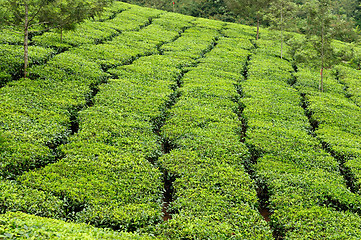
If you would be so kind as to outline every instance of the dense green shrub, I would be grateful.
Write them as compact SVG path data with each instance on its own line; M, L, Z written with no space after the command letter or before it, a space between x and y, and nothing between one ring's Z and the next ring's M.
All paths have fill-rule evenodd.
M289 239L306 237L312 239L317 238L334 239L326 226L324 230L318 226L325 219L330 219L343 215L337 211L347 211L354 212L346 214L342 223L331 224L330 228L337 229L344 234L354 236L358 233L352 230L352 222L361 222L359 217L356 213L360 210L361 198L349 190L339 168L339 163L324 147L319 139L314 137L313 130L316 126L316 135L320 137L316 122L312 122L313 117L324 114L329 106L325 106L323 110L312 108L312 106L324 106L325 100L318 99L325 94L317 93L318 81L314 82L310 75L302 75L303 71L294 74L291 63L278 57L273 57L274 53L261 44L259 49L251 57L248 67L247 80L241 83L243 96L241 100L244 106L243 116L247 122L246 143L250 148L255 163L254 168L257 183L263 190L272 212L271 223L276 234ZM327 78L324 85L328 89L334 89L337 96L342 96L343 88L338 86L336 81ZM290 85L306 94L309 89L315 89L311 95L302 95ZM310 103L311 99L315 98L306 110L301 107ZM316 208L322 213L318 216L314 214ZM311 114L311 119L307 119L307 114ZM298 213L305 217L298 217Z
M176 147L160 158L159 162L162 168L166 169L170 178L176 178L173 184L174 194L174 200L171 204L172 219L158 226L157 233L170 239L198 238L202 239L211 238L222 239L233 238L272 239L271 234L266 222L262 220L256 209L258 204L253 182L245 171L243 165L249 158L248 148L240 142L240 122L237 115L238 109L237 103L239 96L234 85L242 80L241 72L243 71L249 52L238 47L240 43L236 40L221 38L213 50L204 54L204 58L200 58L197 65L187 68L188 72L183 76L182 81L181 95L175 105L169 110L169 116L161 130L161 135Z
M132 231L142 228L147 229L160 221L162 216L161 203L163 189L162 180L162 173L150 163L161 153L161 145L157 136L153 131L156 127L157 119L164 117L166 107L171 99L181 71L179 61L172 56L176 54L170 51L167 55L156 55L139 58L130 65L120 66L109 71L120 78L110 80L105 84L99 87L99 92L93 100L93 106L79 112L79 132L70 138L68 143L60 148L65 155L65 159L25 174L18 179L26 186L46 191L65 199L77 210L73 217L76 221L86 222L98 226L105 226L117 229ZM151 28L143 28L138 34L126 33L120 35L111 42L98 45L110 59L103 58L108 62L119 61L118 55L111 55L115 50L109 48L110 44L121 42L130 49L134 49L133 56L147 54L143 46L147 45L152 48L165 41L170 41L179 33L166 31L169 36L152 37L154 41L144 42L139 36L151 35ZM80 60L90 55L90 59L99 63L96 53L89 51L84 51L85 45L62 54L63 57L70 56L76 64L68 65L64 60L57 62L49 62L49 69L57 69L55 73L61 70L70 76L74 71L81 72L101 78L103 74L95 69L98 64L94 63L84 66ZM178 38L184 40L177 43L168 43L178 49L180 44L187 44L190 52L200 56L211 44L214 36L205 33L203 39L207 39L208 46L200 41L194 43L194 37L203 29L198 29ZM37 69L37 74L41 76L56 76L45 68L41 72ZM184 58L184 61L192 62L192 59ZM94 66L92 70L83 68ZM82 78L82 74L77 75Z
M23 74L24 60L23 61L24 52L23 47L18 45L14 45L0 44L0 60L1 58L0 67L0 72L4 72L0 76L0 84L2 85L7 82L12 78L16 79L20 78ZM35 46L29 46L29 62L30 66L33 65L40 65L44 63L54 54L54 50L48 48L44 48Z
M33 38L31 76L32 80L23 79L8 83L0 91L0 173L3 178L0 182L0 212L6 214L0 216L0 238L49 238L56 237L64 239L136 239L149 237L97 229L81 224L68 223L11 212L19 211L42 216L86 223L96 226L135 232L146 232L169 239L272 239L271 229L258 212L258 208L266 202L273 214L270 223L276 235L281 235L286 239L316 238L333 239L358 239L360 222L360 197L346 186L347 181L357 186L361 183L359 124L360 114L358 103L358 72L342 66L338 66L334 76L326 69L325 93L318 93L318 73L304 66L291 66L295 50L286 46L285 61L279 58L279 42L274 42L273 31L263 31L261 40L254 42L255 30L251 27L202 19L154 10L118 2L104 15L85 22L74 32L66 32L62 43L57 32L48 32ZM1 38L0 85L10 81L22 65L20 46L5 43L17 44L17 38L5 32ZM172 180L174 195L169 210L172 214L172 220L162 222L164 179ZM354 66L358 59L342 44L338 48L338 56Z
M46 218L39 217L18 212L14 213L8 213L4 215L0 215L0 238L5 239L80 239L150 239L154 239L153 237L123 232L116 232L105 229L95 228L85 224L77 224Z
M65 210L66 206L64 202L55 197L48 193L25 187L10 181L0 179L0 190L1 194L0 199L0 212L1 214L5 213L9 211L20 211L45 217L50 217L54 218L61 219L65 217Z

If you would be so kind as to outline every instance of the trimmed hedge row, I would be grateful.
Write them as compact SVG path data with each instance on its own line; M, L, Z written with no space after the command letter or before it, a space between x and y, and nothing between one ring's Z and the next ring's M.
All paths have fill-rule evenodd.
M0 155L1 163L0 174L5 178L13 179L24 172L34 168L42 167L50 163L55 162L64 157L64 153L56 147L65 143L72 131L76 131L77 112L92 101L92 96L97 90L96 86L100 83L105 82L109 75L103 72L98 64L86 59L85 55L77 54L74 49L72 52L67 52L57 55L44 65L32 66L30 70L33 80L23 79L11 83L0 89L0 103L1 109L0 126L3 139L2 148ZM39 215L61 218L60 214L55 212L51 214L47 208L53 200L49 200L44 207L34 208L34 200L36 204L38 191L44 195L44 199L52 199L51 194L45 192L33 190L25 190L19 188L9 192L8 197L1 199L2 211L11 211L18 210ZM53 204L58 207L60 212L70 218L80 209L86 207L78 202L78 197L68 198L62 193L57 194L62 200L61 206ZM142 213L148 211L148 215L155 211L141 205L135 206L122 206L127 209L128 213L135 209ZM119 165L115 170L118 175L122 168L130 168L125 163ZM18 198L25 202L29 201L29 204L19 204ZM135 58L139 53L129 56L130 60ZM10 187L10 182L4 182L4 187ZM130 156L131 161L138 162L135 157ZM71 193L76 195L76 190ZM113 215L118 213L112 211ZM112 158L107 156L107 160Z
M197 59L201 55L206 52L212 47L212 43L214 42L216 38L219 34L217 30L209 29L205 29L198 27L193 27L186 30L182 35L184 37L178 39L171 43L161 47L161 51L166 55L176 56L178 58L190 58ZM213 36L210 39L209 36Z
M57 146L65 142L72 124L71 120L79 109L90 101L94 86L106 80L109 76L101 70L98 64L91 62L92 59L86 60L88 52L80 54L81 50L73 50L72 53L68 52L57 55L45 65L31 66L30 73L35 80L24 79L10 84L0 90L2 115L0 126L6 140L7 151L1 152L1 165L0 174L6 178L12 178L24 171L48 164L60 157L59 152L52 150ZM145 54L146 50L134 51L131 56L123 51L124 62L131 60L141 54ZM53 51L34 46L34 49L40 49L38 61L53 52ZM159 11L143 12L147 17ZM144 46L134 45L139 48Z
M0 44L7 44L22 45L24 40L23 36L20 34L16 34L12 31L8 29L4 28L0 30Z
M112 68L129 63L140 56L149 55L158 53L158 46L166 42L169 42L178 36L178 32L170 31L166 30L161 26L157 24L152 24L137 32L129 31L122 34L116 37L111 41L105 42L104 44L94 45L84 45L70 51L72 52L85 57L99 64L105 69Z
M187 28L194 26L192 22L196 20L196 18L189 16L176 13L166 12L167 13L163 13L161 18L157 18L153 20L153 23L161 26L167 30L170 31L181 32Z
M242 101L245 107L243 114L247 122L247 131L246 144L250 147L254 160L253 166L258 184L263 190L272 212L271 221L275 234L281 236L285 239L333 239L336 233L342 236L347 236L351 239L356 239L360 234L360 228L353 228L353 226L361 224L361 218L356 214L347 211L359 212L361 201L359 196L350 192L339 170L339 163L323 149L320 142L312 136L312 129L302 107L302 100L298 92L289 85L294 83L291 63L276 57L265 55L260 49L251 59L248 70L248 79L241 84L243 96ZM331 220L337 218L341 220ZM299 84L298 80L295 85Z
M58 153L52 150L58 145L64 142L70 131L71 122L70 118L75 109L86 104L87 99L87 95L91 90L89 86L94 85L104 80L107 76L100 70L99 66L80 57L69 53L64 53L55 57L45 65L34 67L31 72L40 76L37 80L24 79L11 83L0 89L0 107L2 110L0 114L0 127L5 140L6 151L1 152L1 162L0 175L6 178L12 178L26 170L44 165L55 160Z
M234 85L242 79L241 73L244 67L249 52L239 47L242 43L237 39L220 38L215 47L202 58L197 60L199 64L189 68L182 80L184 87L180 88L181 96L170 112L170 116L161 130L161 135L175 147L170 153L162 156L159 161L161 167L167 170L168 178L175 178L173 186L175 193L175 200L171 203L172 219L158 226L157 233L170 239L224 239L228 238L257 239L271 239L272 235L266 223L257 211L257 198L253 183L242 165L249 156L246 146L241 143L239 134L240 124L237 114L238 107L237 102L239 96Z
M140 27L149 23L149 19L159 15L160 11L156 10L140 11L138 6L134 6L130 9L130 5L117 2L108 11L105 15L110 14L116 17L113 19L107 19L107 21L101 21L101 19L94 21L88 20L79 26L76 31L68 32L64 32L63 41L60 40L60 34L56 32L49 32L33 37L31 43L39 46L29 46L29 57L30 65L34 64L41 65L56 53L55 51L47 47L55 47L58 51L67 50L73 46L77 46L81 44L85 44L93 47L91 50L94 51L94 45L106 40L110 39L116 35L119 35L119 31L139 30ZM2 61L0 64L0 86L4 85L12 79L17 79L22 77L23 71L23 49L19 42L19 45L0 44L0 57ZM2 33L3 42L13 44L18 35L15 34L9 35L5 29ZM116 14L124 9L129 9L121 14Z
M178 60L169 53L168 55L154 55L137 59L131 64L109 70L112 74L117 75L120 79L113 79L101 86L94 100L94 106L79 112L79 132L70 138L69 143L61 147L66 157L58 162L25 174L19 178L20 182L29 187L43 190L66 199L73 204L76 210L73 218L77 221L91 223L92 225L130 231L134 231L144 228L147 232L162 218L161 205L163 189L163 177L161 172L151 164L161 153L161 144L158 137L154 132L158 119L163 117L165 109L174 95L174 87L181 73ZM198 45L193 43L194 35L201 35L210 43L214 37L207 30L191 31L195 34L186 34L178 39L186 38L180 43L189 45L189 51L200 54L204 51ZM153 45L172 38L156 37ZM168 43L175 47L174 43Z
M66 203L51 195L51 194L22 186L12 181L7 181L0 178L0 214L3 214L9 211L21 211L26 212L31 214L35 214L44 217L51 217L61 219L63 219L65 216Z
M250 26L232 23L227 23L226 27L222 31L225 35L226 37L233 38L241 38L247 40L251 40L255 39L256 35L256 28ZM249 41L243 41L243 43L248 44L251 42Z
M16 45L0 44L0 60L1 58L0 67L0 86L2 86L14 78L21 78L23 75L24 59L23 61L24 52L23 47ZM55 54L54 50L47 48L38 47L34 46L29 46L29 65L43 64L44 62Z
M57 220L29 215L19 212L11 212L0 216L0 238L3 239L69 239L73 240L77 239L81 240L86 239L156 239L150 236L133 234L134 233L116 232L105 229L100 229L84 224L79 224L69 223Z
M338 81L332 72L326 72L325 87L325 93L319 93L317 87L302 88L304 82L319 82L314 71L308 70L301 68L298 74L299 90L305 94L308 107L308 111L312 112L312 118L318 125L316 130L316 134L332 153L338 158L341 163L345 163L346 169L346 177L356 181L351 183L359 191L361 184L361 170L360 166L361 152L361 135L359 130L361 126L359 119L361 118L361 108L354 103L357 102L357 85L358 79L354 79L352 70L346 67L338 66L337 69L339 73L339 81L344 82L344 85ZM356 95L350 98L346 98L353 94L354 92Z
M99 21L87 20L83 23L79 25L75 31L63 32L63 41L61 41L59 33L53 31L45 33L44 34L33 38L33 43L42 46L50 46L61 49L68 49L72 47L87 44L98 44L111 39L115 36L124 31L131 31L138 30L142 27L147 25L150 23L150 19L158 17L161 13L161 11L153 9L145 9L137 6L124 3L116 2L116 8L112 11L122 11L113 18L105 21Z
M361 91L360 86L361 78L361 74L360 70L357 70L349 67L341 66L340 65L335 68L338 79L346 88L346 97L350 98L353 101L359 106L361 106Z

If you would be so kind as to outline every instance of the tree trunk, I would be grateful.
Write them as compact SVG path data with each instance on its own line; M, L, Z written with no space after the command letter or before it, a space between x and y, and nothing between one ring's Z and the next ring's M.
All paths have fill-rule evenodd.
M283 11L283 7L282 5L281 12L281 59L283 59L283 40L284 42L283 35L283 13L282 9Z
M260 39L259 38L259 30L260 20L258 16L257 18L257 33L256 40Z
M28 15L28 6L29 5L25 4L25 16L24 33L24 78L27 78L28 72L27 74L28 66L28 37L29 31L28 27L29 22Z
M61 36L60 39L62 43L63 41L63 29L62 26L60 32L61 30Z
M323 84L323 77L324 61L324 26L322 26L321 38L322 42L321 51L321 77L320 82L319 89L322 93L324 91Z

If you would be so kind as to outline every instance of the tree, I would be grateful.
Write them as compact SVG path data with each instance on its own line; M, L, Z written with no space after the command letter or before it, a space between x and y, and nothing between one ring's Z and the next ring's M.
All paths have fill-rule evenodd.
M357 0L356 3L357 1L357 6L354 8L353 17L355 20L356 23L360 28L361 24L361 0Z
M62 42L63 36L63 30L74 30L77 24L83 21L87 16L88 8L84 2L80 1L73 1L63 0L61 1L57 1L55 7L53 3L45 7L44 11L47 12L46 19L40 19L45 22L48 22L48 27L50 24L52 28L56 28L60 30L60 38Z
M60 30L60 38L62 42L63 30L73 30L77 27L75 26L88 18L93 18L103 12L104 8L113 2L113 0L104 0L100 1L92 0L57 0L55 4L48 5L46 10L47 14L47 20L51 19L52 27Z
M28 62L29 64L28 49L29 33L32 33L52 28L69 29L74 28L74 25L84 20L85 18L94 16L103 10L104 7L112 1L110 0L103 0L99 1L95 0L76 0L72 1L68 0L0 0L0 14L1 20L0 25L11 27L14 31L21 32L24 37L24 77L27 78L28 72Z
M46 13L44 10L46 6L54 2L56 0L2 0L0 3L0 8L2 19L1 25L8 25L17 30L21 27L24 37L24 77L27 78L28 58L28 46L29 32L33 32L30 30L39 26L48 23L43 21L43 19L46 19Z
M246 18L253 19L257 22L257 33L256 38L258 41L259 37L259 34L260 22L264 13L264 11L268 8L270 3L273 0L225 0L226 5L230 8L229 9L233 11L234 13Z
M307 41L311 43L319 55L319 63L321 79L320 78L319 90L323 92L323 71L326 66L329 67L332 60L333 54L333 50L331 45L331 41L333 37L334 33L332 27L332 20L334 19L335 15L332 14L332 0L312 0L305 4L306 14L307 12L307 18L306 37Z
M271 25L271 28L275 29L280 30L281 36L281 60L283 57L284 34L284 30L288 28L290 25L294 23L293 19L295 16L296 11L297 7L297 4L288 0L275 0L270 3L269 9L268 7L265 17L264 15L264 19L269 21Z

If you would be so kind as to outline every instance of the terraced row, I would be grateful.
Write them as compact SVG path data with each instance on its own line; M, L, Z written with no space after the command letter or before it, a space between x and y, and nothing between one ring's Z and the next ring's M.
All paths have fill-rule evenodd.
M251 28L241 27L237 29L235 25L228 25L222 33L228 37L221 37L212 51L205 55L196 66L190 67L182 79L181 95L173 108L169 110L170 116L161 129L160 133L170 146L169 153L162 156L159 160L161 168L166 169L170 178L174 180L172 187L174 191L173 202L171 203L172 219L159 226L160 235L172 239L226 239L230 238L243 239L271 239L271 233L267 224L257 210L258 201L253 182L245 171L243 164L249 157L248 149L241 141L240 132L241 124L238 118L238 103L239 95L235 87L242 79L242 73L249 54L248 48L253 47L249 40L250 36L241 40L237 38L228 38L238 30L251 32Z
M45 63L58 54L68 50L74 47L78 47L84 45L97 45L113 39L121 33L125 31L136 31L150 24L153 18L158 16L161 12L156 10L149 11L147 9L119 2L115 2L105 13L101 18L94 20L87 20L83 23L74 31L65 32L61 40L59 32L54 31L46 32L40 35L32 37L30 42L29 51L30 66L41 65ZM23 65L23 48L21 45L23 40L21 36L5 29L0 37L0 56L2 60L0 64L0 86L11 80L17 80L22 77ZM37 76L31 76L32 79Z
M325 93L319 94L315 85L317 85L318 79L314 77L316 75L310 70L300 68L297 74L299 80L297 85L295 86L305 97L307 108L310 114L311 121L314 121L315 132L325 146L339 161L342 166L342 170L351 190L359 193L360 187L360 152L361 136L359 130L360 125L359 121L361 114L361 108L356 104L359 96L351 94L359 81L350 76L357 76L358 72L346 67L338 66L339 80L334 72L327 72L327 77L325 82L326 86ZM344 87L350 84L349 88ZM344 84L340 83L339 81L344 82Z
M17 179L26 183L26 176L18 178L18 175L30 169L42 167L50 163L55 162L63 158L65 153L59 150L58 146L65 143L70 135L77 132L78 111L84 107L92 105L93 97L98 90L97 85L105 81L110 75L103 72L99 64L86 60L88 52L73 48L71 51L58 55L45 65L35 67L32 72L37 74L38 78L34 80L22 80L12 83L1 89L2 101L2 110L1 123L2 129L1 174L3 178L1 185L2 196L1 201L1 212L21 210L30 213L48 217L61 218L74 218L75 213L86 207L77 202L81 196L77 196L76 189L69 188L70 193L65 193L55 187L52 192L42 191L46 188L32 185L28 187L4 179ZM119 53L116 57L119 65L130 62L141 55L149 55L149 48L155 54L160 43L167 40L171 41L181 29L176 26L167 26L174 31L164 29L165 35L158 36L154 35L153 40L144 37L145 41L130 46L131 38L120 43L114 38L114 48L108 50ZM147 11L147 20L150 15L159 16L158 11ZM148 28L143 28L139 35L147 35ZM168 19L159 21L159 29ZM52 196L54 192L58 193L57 198ZM190 23L180 21L182 25ZM167 18L174 18L170 13ZM128 37L135 35L128 32ZM147 44L146 40L153 41ZM103 224L100 220L99 224Z
M301 83L299 78L295 81L293 66L286 60L282 60L266 48L262 48L262 44L256 44L261 47L255 50L248 67L247 80L241 84L243 95L242 102L245 107L243 115L247 124L247 135L245 143L251 149L252 161L250 166L264 197L273 213L271 217L271 224L275 237L287 239L313 239L317 238L328 239L358 239L361 220L360 216L356 213L361 204L359 195L350 192L339 168L339 162L324 149L319 139L314 137L311 125L305 111L302 107L302 96L294 87Z
M359 115L358 71L339 65L336 72L326 72L325 93L318 92L318 74L304 66L291 66L292 54L284 53L285 60L280 60L276 41L262 39L253 43L255 29L239 25L189 17L142 8L118 2L102 19L84 22L77 31L64 34L63 43L56 33L50 32L33 38L34 51L31 80L23 79L6 84L0 91L0 193L0 233L0 237L23 237L56 236L66 239L102 238L107 239L150 239L154 236L169 239L273 239L315 239L357 239L361 234L360 166ZM19 59L15 58L0 66L0 80L8 81L15 76ZM4 47L4 56L19 51L14 38L4 35L0 40L13 41L9 48ZM89 223L95 226L136 233L113 232L80 224L67 223L50 218ZM272 214L269 227L258 212L259 207L266 207ZM19 211L49 218L44 218L12 211Z
M161 219L161 194L163 189L161 173L146 160L152 160L159 153L161 144L156 139L157 135L152 132L155 127L154 123L164 114L163 108L169 100L184 66L190 66L195 63L193 59L198 58L211 49L215 38L220 35L217 30L194 27L185 31L180 38L169 44L159 45L163 41L175 39L175 35L169 34L159 35L157 39L152 39L141 37L139 39L146 39L159 49L165 55L156 55L140 58L128 65L108 70L110 73L119 77L102 86L91 107L79 113L79 130L61 150L66 156L56 163L48 165L43 168L26 173L17 179L22 185L56 195L69 205L65 217L91 223L98 226L104 226L131 231L141 228L149 228ZM69 52L79 58L86 56L107 68L113 67L114 59L101 58L95 51L81 51L82 48L75 48ZM52 77L48 63L37 72ZM191 26L183 20L184 27ZM147 31L145 27L137 36ZM198 19L194 24L203 24ZM104 47L102 54L109 52ZM157 52L151 52L144 55L151 54Z

